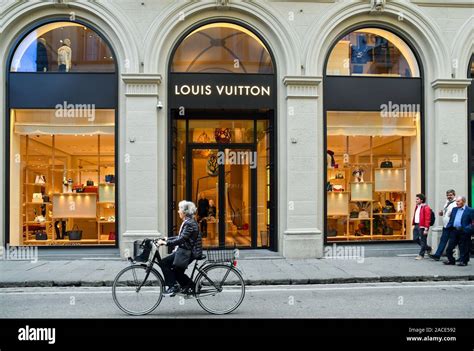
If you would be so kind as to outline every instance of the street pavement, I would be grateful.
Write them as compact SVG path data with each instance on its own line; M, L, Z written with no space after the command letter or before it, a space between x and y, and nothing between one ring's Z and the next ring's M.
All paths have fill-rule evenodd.
M406 318L410 319L423 318L474 318L474 282L422 282L412 283L342 284L291 286L248 286L243 304L234 312L227 316L213 316L201 309L195 300L185 300L178 297L164 298L156 310L144 318L323 318ZM129 316L120 311L113 303L110 287L55 287L51 288L0 288L0 318L81 318L139 318Z

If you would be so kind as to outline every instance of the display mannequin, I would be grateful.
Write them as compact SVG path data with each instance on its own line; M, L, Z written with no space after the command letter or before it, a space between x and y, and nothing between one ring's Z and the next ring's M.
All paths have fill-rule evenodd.
M47 44L45 39L43 38L39 38L37 42L36 55L36 71L39 72L44 72L48 71L49 67L47 52Z
M209 200L205 197L203 193L200 193L199 196L198 205L197 203L198 222L200 223L201 231L205 237L206 235L207 237L207 218L209 214Z
M69 72L71 68L72 64L72 56L71 41L68 39L64 39L63 45L58 49L58 70L61 72Z

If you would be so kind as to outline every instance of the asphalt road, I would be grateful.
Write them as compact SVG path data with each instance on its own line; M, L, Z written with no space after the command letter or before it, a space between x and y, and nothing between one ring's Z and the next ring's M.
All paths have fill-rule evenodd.
M474 282L424 282L420 283L396 283L282 286L259 286L247 287L245 299L240 308L231 314L232 318L447 318L474 318ZM129 317L120 311L113 303L110 287L84 288L74 288L16 288L0 289L0 318L122 318ZM160 306L146 318L223 318L207 314L194 300L184 300L177 297L163 299Z

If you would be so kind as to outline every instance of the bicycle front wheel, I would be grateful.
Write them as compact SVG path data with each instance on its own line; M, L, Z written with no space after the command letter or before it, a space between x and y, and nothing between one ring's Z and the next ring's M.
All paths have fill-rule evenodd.
M113 282L112 291L113 299L117 306L124 312L131 315L144 315L153 311L160 303L162 299L163 285L164 285L162 277L155 269L152 268L145 282L147 267L143 265L132 265L120 271Z
M227 314L232 312L240 306L245 296L245 283L240 273L233 266L221 264L223 265L214 265L204 268L203 272L196 279L196 295L197 301L202 308L206 311L213 314Z

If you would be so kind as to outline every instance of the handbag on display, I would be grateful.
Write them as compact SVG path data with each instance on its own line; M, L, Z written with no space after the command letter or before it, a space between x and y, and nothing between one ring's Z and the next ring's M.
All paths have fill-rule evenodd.
M359 218L359 212L357 211L351 211L350 214L350 218Z
M41 193L33 193L33 195L32 202L35 203L43 203L43 194Z
M34 222L37 223L42 223L46 222L46 218L43 215L39 215L35 217Z
M393 163L389 160L387 159L380 163L380 168L393 168Z
M38 240L47 240L48 238L47 234L46 232L42 230L39 230L35 232L35 239Z
M175 254L173 262L173 266L183 269L186 269L190 262L191 262L192 256L192 250L184 249L179 247Z
M50 202L50 199L48 195L44 195L42 196L43 202L48 203Z
M87 180L86 185L89 186L94 186L94 181L92 180Z
M116 233L114 232L110 232L109 235L108 240L116 240Z
M115 176L112 174L108 175L105 175L105 182L108 183L115 183Z
M77 224L76 224L71 231L67 231L66 234L68 236L69 240L81 240L82 238L82 230L79 230Z
M333 185L332 190L335 192L340 192L344 191L344 190L342 185Z
M37 175L35 179L35 184L38 184L42 185L46 183L46 180L44 175Z
M367 211L363 210L358 213L358 218L361 219L368 219L369 217L369 215Z

